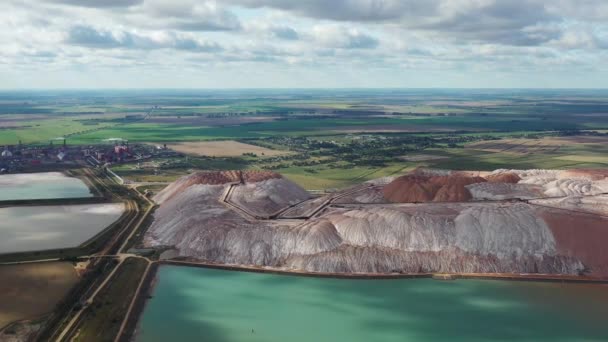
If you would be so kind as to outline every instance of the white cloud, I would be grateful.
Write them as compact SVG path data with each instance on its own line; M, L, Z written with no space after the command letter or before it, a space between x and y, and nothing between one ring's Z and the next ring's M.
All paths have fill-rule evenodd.
M338 25L318 25L313 28L312 33L315 40L325 47L333 48L352 49L370 49L375 48L379 45L379 41L374 37L355 28L348 28Z
M130 9L132 14L131 18L135 18L137 24L148 27L156 27L171 28L186 31L232 31L241 29L241 24L237 16L214 1L203 2L194 0L175 0L171 1L161 0L146 0L142 5Z
M156 49L173 49L190 51L195 52L216 52L222 50L219 44L206 41L202 42L182 35L161 33L161 34L147 36L123 31L113 32L94 28L89 26L78 25L70 28L65 43L91 48L109 49L118 48L147 50Z
M128 7L139 4L144 0L81 0L46 0L47 2L65 4L82 7L107 8Z
M105 1L69 0L4 0L0 5L0 87L8 87L16 82L15 72L58 78L61 72L84 81L84 75L121 70L118 75L153 70L164 74L166 82L175 75L197 82L203 82L202 74L217 77L214 84L219 87L233 83L221 75L243 75L254 69L265 72L267 83L293 84L290 77L303 77L303 86L323 86L323 82L388 86L398 81L445 85L445 80L452 80L455 85L470 84L471 80L454 76L468 73L471 79L493 70L505 73L504 79L526 78L532 75L552 75L552 80L563 78L566 85L573 75L596 70L588 80L591 84L608 86L605 67L602 61L608 59L608 3L603 0L317 0L302 1L282 0L112 0ZM367 76L358 83L355 74L347 74L347 70L366 69ZM262 80L250 77L242 80L250 87L261 86ZM336 78L301 76L328 73ZM413 79L409 76L418 73L426 78Z

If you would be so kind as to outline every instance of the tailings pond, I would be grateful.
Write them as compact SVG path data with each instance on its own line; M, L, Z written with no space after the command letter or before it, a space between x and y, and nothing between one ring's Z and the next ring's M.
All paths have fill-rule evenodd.
M91 238L119 219L124 211L124 203L112 204L71 205L59 206L25 206L0 208L0 254L9 253L75 247Z
M608 285L598 285L482 280L439 281L430 279L360 280L314 278L216 270L191 267L160 266L155 287L141 318L136 341L143 342L170 341L255 341L274 342L293 341L506 341L608 341Z
M75 198L92 197L94 196L86 184L81 180L77 178L69 177L59 172L46 172L44 173L29 173L0 175L0 201L9 200L53 199L62 198Z

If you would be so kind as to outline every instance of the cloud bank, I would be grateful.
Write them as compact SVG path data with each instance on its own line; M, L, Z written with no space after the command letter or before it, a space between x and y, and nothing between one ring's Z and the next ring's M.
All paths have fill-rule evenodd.
M0 3L0 39L4 47L0 52L0 87L45 87L69 78L67 86L190 87L457 87L478 86L515 87L608 87L608 71L604 61L608 59L608 3L603 0L374 0L225 0L221 1L195 0L7 0ZM147 81L133 75L152 75Z

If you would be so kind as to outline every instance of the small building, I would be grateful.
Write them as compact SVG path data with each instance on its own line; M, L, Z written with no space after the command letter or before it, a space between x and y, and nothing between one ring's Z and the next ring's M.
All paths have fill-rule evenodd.
M118 155L126 154L129 152L129 148L127 146L121 145L117 145L115 146L114 147L114 153Z

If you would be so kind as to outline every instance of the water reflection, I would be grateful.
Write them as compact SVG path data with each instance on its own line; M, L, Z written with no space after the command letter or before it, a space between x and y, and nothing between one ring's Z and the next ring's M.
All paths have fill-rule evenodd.
M64 206L36 206L0 208L0 254L7 253L74 247L79 245L91 238L117 220L122 214L124 210L124 204L113 204L74 205Z
M0 201L5 200L49 199L65 198L94 197L83 181L77 178L67 177L61 173L57 172L47 172L45 173L15 174L0 175Z

